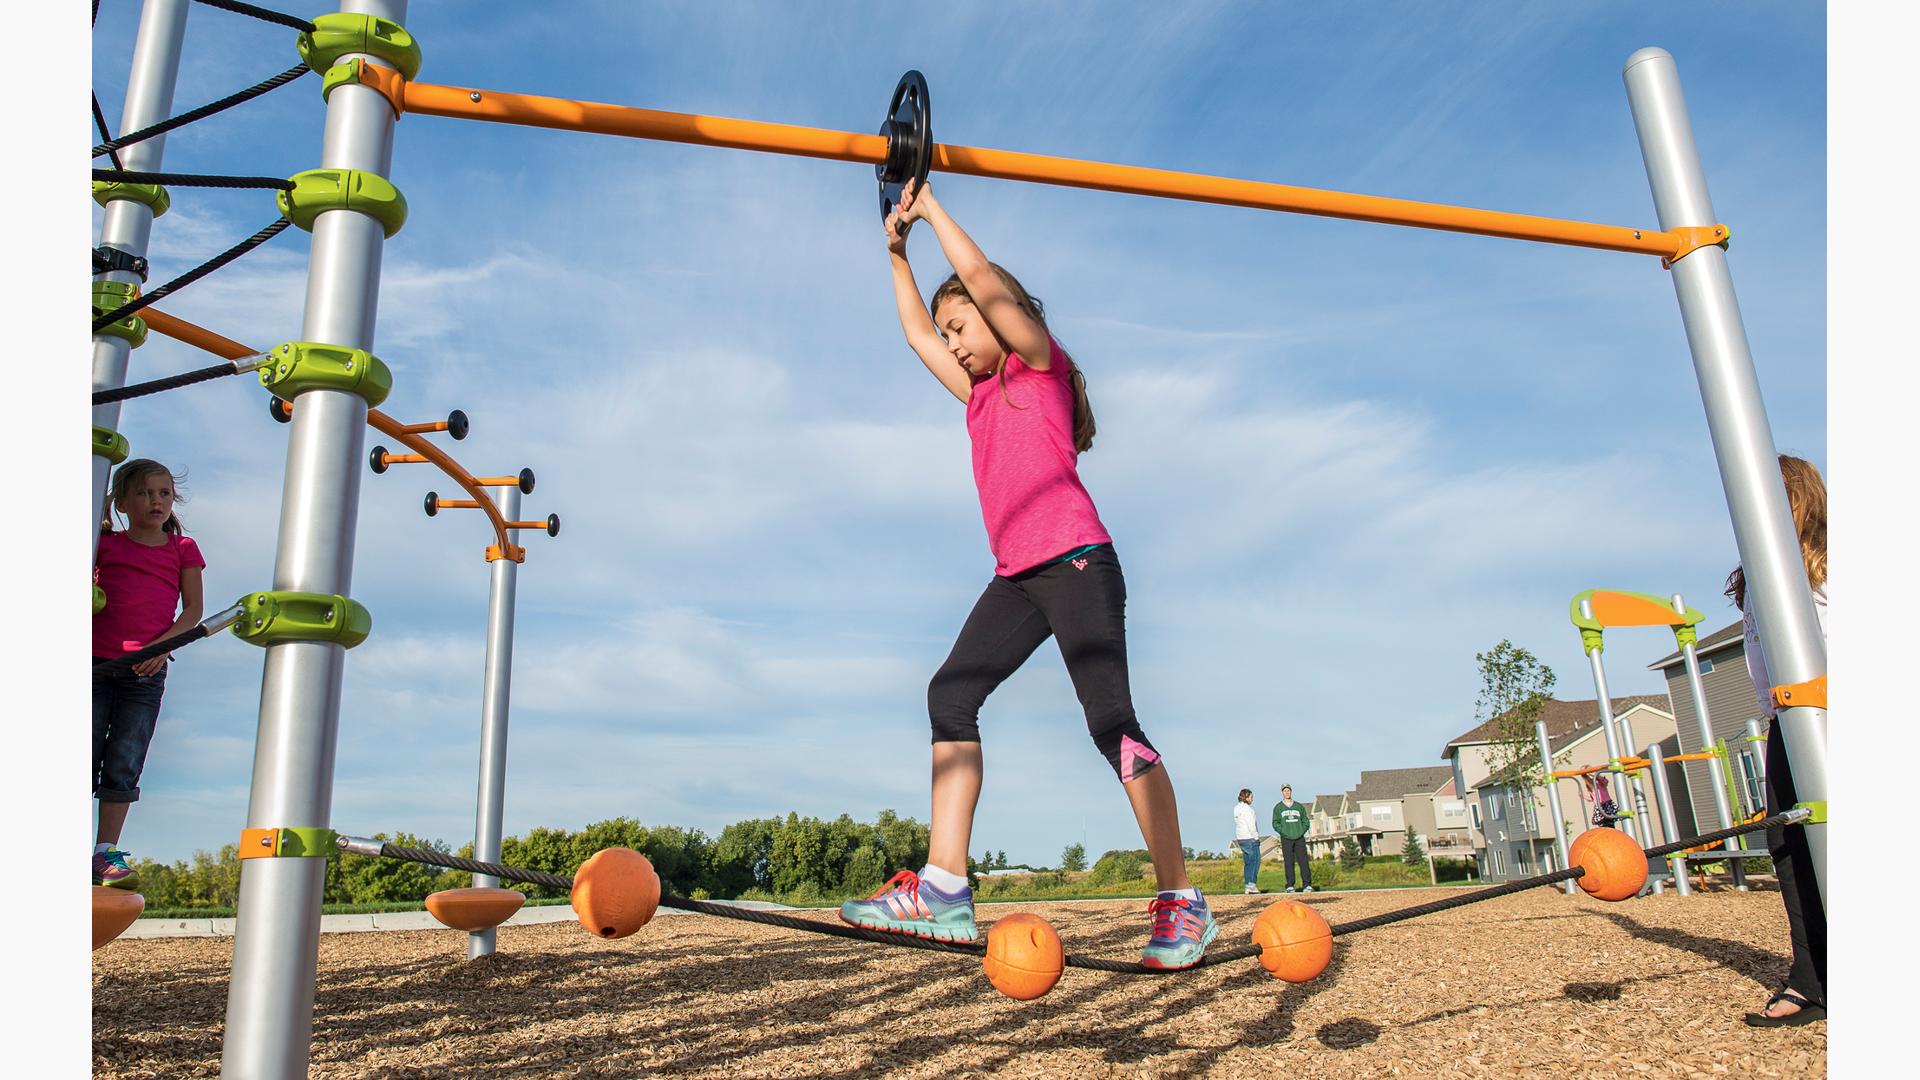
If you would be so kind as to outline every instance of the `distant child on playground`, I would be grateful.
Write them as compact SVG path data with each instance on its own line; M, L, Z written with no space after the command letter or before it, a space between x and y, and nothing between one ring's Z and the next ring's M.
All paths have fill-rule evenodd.
M1771 996L1761 1012L1746 1014L1746 1023L1755 1026L1797 1026L1825 1018L1826 919L1802 825L1768 829L1768 845L1788 917L1792 955L1786 986ZM1825 484L1817 469L1807 460L1783 454L1778 458L1791 514L1823 639L1827 623L1827 503ZM1781 814L1799 803L1770 689L1774 684L1761 647L1758 626L1747 591L1743 568L1737 567L1729 576L1725 594L1743 611L1746 662L1762 713L1769 717L1765 767L1768 815Z
M105 606L93 617L92 652L95 661L123 656L194 627L203 616L202 572L206 562L172 510L178 498L175 477L166 466L147 458L123 463L111 483L111 505L125 520L125 529L115 532L111 516L101 524L94 579L105 595ZM162 654L131 665L115 664L95 668L92 677L92 781L100 812L92 863L93 884L132 888L137 880L118 844L130 805L139 798L139 780L160 709L170 655Z
M986 697L1051 636L1056 640L1095 742L1122 783L1154 864L1158 893L1149 906L1152 929L1141 959L1149 967L1176 969L1196 964L1219 931L1206 901L1187 879L1173 787L1161 758L1139 725L1131 702L1124 627L1125 583L1114 547L1077 472L1077 456L1091 446L1095 428L1082 373L1049 332L1041 302L981 251L924 186L908 185L885 225L897 309L907 341L937 380L964 405L973 469L995 570L928 691L932 733L932 820L928 864L918 874L904 869L869 899L844 904L841 918L856 926L947 941L977 940L966 853L984 770L977 715ZM923 309L902 234L915 221L928 221L954 271Z

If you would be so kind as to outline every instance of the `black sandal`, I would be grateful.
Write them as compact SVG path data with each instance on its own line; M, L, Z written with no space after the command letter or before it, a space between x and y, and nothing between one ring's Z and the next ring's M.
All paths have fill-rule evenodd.
M1813 1003L1792 989L1782 989L1770 998L1761 1012L1745 1014L1745 1022L1751 1027L1780 1027L1799 1026L1826 1019L1826 1012L1823 1005ZM1798 1011L1784 1016L1771 1016L1763 1010L1783 1001L1799 1006Z

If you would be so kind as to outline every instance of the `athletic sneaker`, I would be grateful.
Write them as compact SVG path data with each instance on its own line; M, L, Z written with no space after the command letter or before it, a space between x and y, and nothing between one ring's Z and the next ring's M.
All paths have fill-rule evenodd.
M1153 919L1152 935L1142 954L1142 964L1150 968L1173 970L1188 968L1199 962L1207 945L1217 936L1219 929L1204 898L1194 901L1163 892L1150 902L1149 911Z
M1247 883L1243 890L1245 894L1259 894L1261 891L1257 885L1252 883Z
M1311 893L1315 891L1312 886L1308 885L1301 889L1301 893Z
M1297 891L1295 887L1288 885L1284 890L1285 893L1290 894L1294 893Z
M116 848L103 852L95 852L92 861L92 884L120 888L134 888L138 882L137 873L126 863L129 853Z
M937 887L923 881L912 871L903 869L866 900L845 902L841 909L841 918L849 924L869 929L952 942L971 942L979 939L970 888L956 895L944 893Z

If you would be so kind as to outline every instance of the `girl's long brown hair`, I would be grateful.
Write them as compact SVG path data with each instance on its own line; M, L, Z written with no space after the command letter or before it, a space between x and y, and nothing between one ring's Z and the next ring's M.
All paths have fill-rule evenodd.
M1827 580L1827 499L1824 481L1817 469L1805 459L1782 454L1779 461L1791 513L1810 587L1820 590ZM1724 594L1738 607L1745 608L1746 581L1742 567L1736 567L1729 576Z
M1085 385L1085 377L1071 356L1062 351L1067 359L1067 377L1073 392L1073 435L1076 452L1085 452L1091 448L1096 430L1094 418ZM1046 324L1043 303L1031 294L1007 271L997 264L989 263L990 268L1011 293L1022 308L1051 336ZM963 299L973 305L973 300L956 272L944 281L935 291L929 303L929 310L936 320L940 305L950 299ZM1001 379L1002 392L1009 405L1015 407L1006 389L1005 377ZM1001 342L1004 353L1006 343Z
M176 504L186 501L179 487L182 477L176 476L163 464L151 459L133 459L122 464L112 477L110 503L117 506L135 483L149 475L157 473L166 475L174 488ZM184 534L184 529L176 514L171 513L162 526L164 532L175 536ZM101 521L101 533L112 532L112 519L109 515Z

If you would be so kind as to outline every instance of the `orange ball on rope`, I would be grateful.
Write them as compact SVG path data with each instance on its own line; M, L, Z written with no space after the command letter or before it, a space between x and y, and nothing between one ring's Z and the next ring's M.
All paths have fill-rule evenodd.
M636 932L655 915L661 895L660 881L649 861L641 854L623 847L602 849L582 864L575 876L569 899L582 926L596 936L609 939L621 938Z
M1294 983L1307 982L1320 975L1330 963L1333 945L1329 925L1319 913L1307 905L1296 901L1281 900L1268 907L1257 920L1252 941L1261 948L1260 963L1274 977Z
M1575 839L1568 853L1569 865L1581 867L1585 872L1577 881L1584 892L1602 900L1621 901L1638 895L1648 878L1648 861L1644 851L1626 832L1606 827L1589 829Z
M1064 968L1064 948L1057 931L1041 917L1027 913L1016 913L999 919L990 927L983 965L987 976L997 990L1015 1000L1032 1000L1047 994L1060 979Z

